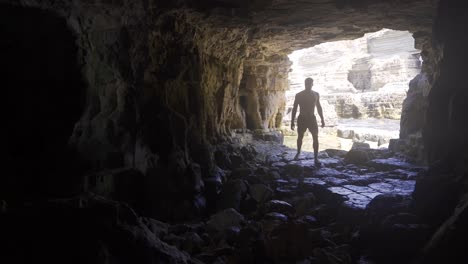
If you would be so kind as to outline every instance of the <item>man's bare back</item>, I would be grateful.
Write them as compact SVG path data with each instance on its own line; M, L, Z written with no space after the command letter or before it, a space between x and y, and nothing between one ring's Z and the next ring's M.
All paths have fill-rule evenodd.
M299 106L300 108L300 115L309 116L314 116L317 103L320 104L319 99L319 95L317 92L310 90L305 90L296 94L295 101Z

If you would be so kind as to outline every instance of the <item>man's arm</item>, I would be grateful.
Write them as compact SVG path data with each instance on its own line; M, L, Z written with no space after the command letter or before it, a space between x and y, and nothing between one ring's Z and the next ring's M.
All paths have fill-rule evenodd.
M291 129L294 130L295 128L295 121L297 109L298 104L297 99L297 95L296 95L293 106L291 121Z
M321 107L319 94L317 92L317 110L320 117L321 118L322 128L325 126L324 120L322 107Z

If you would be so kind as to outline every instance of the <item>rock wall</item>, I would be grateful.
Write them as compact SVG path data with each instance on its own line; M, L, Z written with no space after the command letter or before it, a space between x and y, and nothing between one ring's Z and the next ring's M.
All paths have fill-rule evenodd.
M394 5L388 1L357 5L353 2L339 3L332 2L321 5L319 11L313 2L279 1L256 1L252 3L228 1L179 1L170 3L159 1L106 1L90 0L77 2L63 1L3 1L3 3L34 11L44 10L62 19L74 37L78 67L84 82L81 86L86 95L84 110L74 128L69 143L86 165L89 174L110 169L109 177L121 177L111 171L129 168L136 169L142 176L138 178L143 198L143 213L160 218L187 218L202 211L205 204L204 185L218 173L213 152L217 143L230 140L230 130L236 128L264 129L278 127L284 105L283 92L287 84L286 79L289 63L286 56L293 51L329 41L352 39L391 25L393 29L410 30L419 36L417 46L429 39L434 3L427 1L409 1L402 5ZM85 188L84 179L72 183L78 192ZM54 191L61 190L63 186L59 184ZM57 174L66 175L68 171L61 171Z
M421 68L421 62L419 58L419 50L415 49L415 40L409 32L384 29L377 32L365 34L364 37L353 40L325 43L306 49L293 52L289 57L292 61L292 71L289 76L291 89L287 93L287 108L291 108L296 93L304 89L304 79L308 77L314 78L314 89L322 95L322 99L335 106L338 116L342 118L364 118L369 117L399 119L401 114L402 103L405 97L409 81L418 74Z
M335 110L339 118L377 118L400 119L403 100L406 98L406 94L403 90L399 92L369 92L352 95L346 93L332 94L321 96L324 100L328 101L328 103L335 106Z
M287 74L289 70L289 62L285 56L278 56L259 61L252 59L247 59L244 64L243 77L240 84L239 91L240 95L239 102L241 116L239 117L242 121L238 126L233 128L263 129L280 127L285 106L285 91L287 88Z
M415 42L412 34L407 31L399 31L387 29L383 29L373 33L367 33L363 37L351 40L323 43L313 47L292 52L289 56L293 63L290 75L290 82L291 90L302 90L304 86L304 79L308 77L314 78L314 89L323 94L346 92L353 92L376 91L388 85L387 89L396 90L407 90L407 82L417 74L422 66L419 60L419 50L415 49Z
M425 109L422 136L426 150L428 161L431 167L430 174L418 180L414 195L416 205L422 216L433 221L439 227L426 247L420 259L420 263L438 263L442 261L457 262L468 262L461 245L467 244L467 231L465 222L467 213L466 201L468 172L466 164L468 160L466 135L468 131L465 115L464 106L468 97L468 87L465 64L468 58L468 54L465 47L468 43L468 36L466 28L468 9L463 1L453 1L449 0L440 2L437 18L434 25L434 39L432 48L428 50L432 59L430 65L426 71L427 75L414 80L416 95L412 98L419 101L416 107L421 106L421 97L429 100L421 107ZM431 90L427 89L427 82L431 85Z

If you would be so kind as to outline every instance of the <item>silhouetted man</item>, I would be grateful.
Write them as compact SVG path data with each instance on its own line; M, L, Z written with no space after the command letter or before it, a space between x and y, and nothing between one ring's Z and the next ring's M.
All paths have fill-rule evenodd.
M318 160L318 150L319 146L318 137L318 128L317 121L315 115L315 106L321 119L321 126L324 127L325 125L324 121L322 108L320 104L319 97L319 93L312 91L313 81L312 77L305 80L305 90L296 94L293 108L292 113L291 125L291 129L294 130L295 126L295 120L298 104L300 107L300 113L297 120L298 126L297 153L295 159L297 160L300 154L304 135L307 129L311 132L313 139L314 156L314 160L316 165L320 165L320 162Z

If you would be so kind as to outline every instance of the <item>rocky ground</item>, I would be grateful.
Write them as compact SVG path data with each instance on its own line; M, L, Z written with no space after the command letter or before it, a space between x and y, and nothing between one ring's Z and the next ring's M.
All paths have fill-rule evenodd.
M62 228L55 243L61 244L63 255L71 249L60 242L70 232L67 228L75 222L80 227L75 235L81 239L79 259L83 259L87 263L103 263L117 259L123 263L325 263L403 263L411 258L427 237L428 229L411 211L411 197L417 176L426 170L408 163L387 150L355 149L347 151L329 149L320 152L321 167L314 166L311 152L304 152L300 160L294 161L295 150L270 141L252 141L248 144L231 144L219 146L214 155L220 169L217 177L205 179L205 188L209 213L205 217L189 222L169 224L150 218L140 216L131 208L124 203L113 201L89 193L72 199L49 201L42 208L54 212L59 208L68 208L64 213L53 213L55 220L41 227L40 235L32 240L41 243L40 237L55 236L47 230ZM28 211L29 219L43 219L44 211L10 210L5 206L4 211L11 221ZM21 230L10 230L6 233L14 242L19 232L23 234L35 229L34 225ZM13 251L15 242L9 244Z

